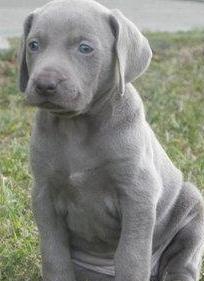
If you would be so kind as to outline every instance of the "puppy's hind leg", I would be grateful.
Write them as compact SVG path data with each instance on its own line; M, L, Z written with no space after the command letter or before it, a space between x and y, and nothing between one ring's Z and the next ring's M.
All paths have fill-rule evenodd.
M188 192L190 196L191 204L197 199L197 205L196 203L188 215L193 218L182 228L178 232L169 245L163 253L160 260L159 273L159 281L198 281L201 267L201 263L203 250L204 238L204 210L203 201L200 195L193 185L185 183L185 192Z

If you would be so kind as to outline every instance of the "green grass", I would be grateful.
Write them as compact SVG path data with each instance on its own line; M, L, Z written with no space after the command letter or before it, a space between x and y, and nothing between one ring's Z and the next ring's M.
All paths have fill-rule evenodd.
M184 173L185 179L195 182L204 191L204 31L197 30L192 32L166 33L147 33L154 55L150 68L145 75L134 83L140 92L144 101L148 119L161 142L173 161ZM18 91L16 85L16 40L12 40L13 46L12 50L0 56L0 149L1 153L0 160L0 219L1 223L0 232L0 281L39 281L41 273L37 230L30 207L31 203L30 197L31 179L28 164L28 149L32 119L34 111L24 106L22 96ZM200 278L204 281L204 275Z

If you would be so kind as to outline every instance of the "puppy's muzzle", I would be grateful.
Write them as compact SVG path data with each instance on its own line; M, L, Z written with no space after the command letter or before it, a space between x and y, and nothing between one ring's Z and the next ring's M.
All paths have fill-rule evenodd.
M37 93L42 94L52 94L56 91L57 83L56 81L52 80L45 80L39 79L39 80L35 82L35 89Z
M57 90L57 86L61 81L66 80L63 78L58 76L60 75L54 71L46 71L40 73L33 79L34 89L37 94L44 95L53 95Z

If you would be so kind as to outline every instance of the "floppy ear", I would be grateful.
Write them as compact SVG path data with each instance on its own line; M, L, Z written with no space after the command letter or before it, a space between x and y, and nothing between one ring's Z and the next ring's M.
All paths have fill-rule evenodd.
M26 60L26 40L32 25L33 19L33 13L31 14L29 14L25 20L24 25L24 29L19 52L19 88L21 92L24 92L26 89L29 77Z
M147 39L144 37L134 24L130 21L118 10L114 9L111 14L111 24L115 33L116 41L115 51L116 51L117 60L119 71L119 90L122 96L125 90L125 84L132 81L138 77L146 70L150 63L152 55L152 52Z

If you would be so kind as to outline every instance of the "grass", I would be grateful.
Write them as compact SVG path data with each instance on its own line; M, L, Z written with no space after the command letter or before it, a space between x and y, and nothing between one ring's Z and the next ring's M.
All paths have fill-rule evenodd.
M204 60L204 30L196 30L191 32L165 33L147 33L154 55L150 68L145 75L134 83L144 99L148 119L161 142L173 161L184 173L185 179L195 182L204 191ZM1 223L0 232L0 281L37 281L41 280L40 260L37 230L33 218L30 206L30 198L31 178L28 165L28 147L34 110L24 107L21 95L16 88L16 44L18 40L12 40L12 50L0 55L0 149L1 153L0 160L0 219ZM204 281L203 273L200 280Z

